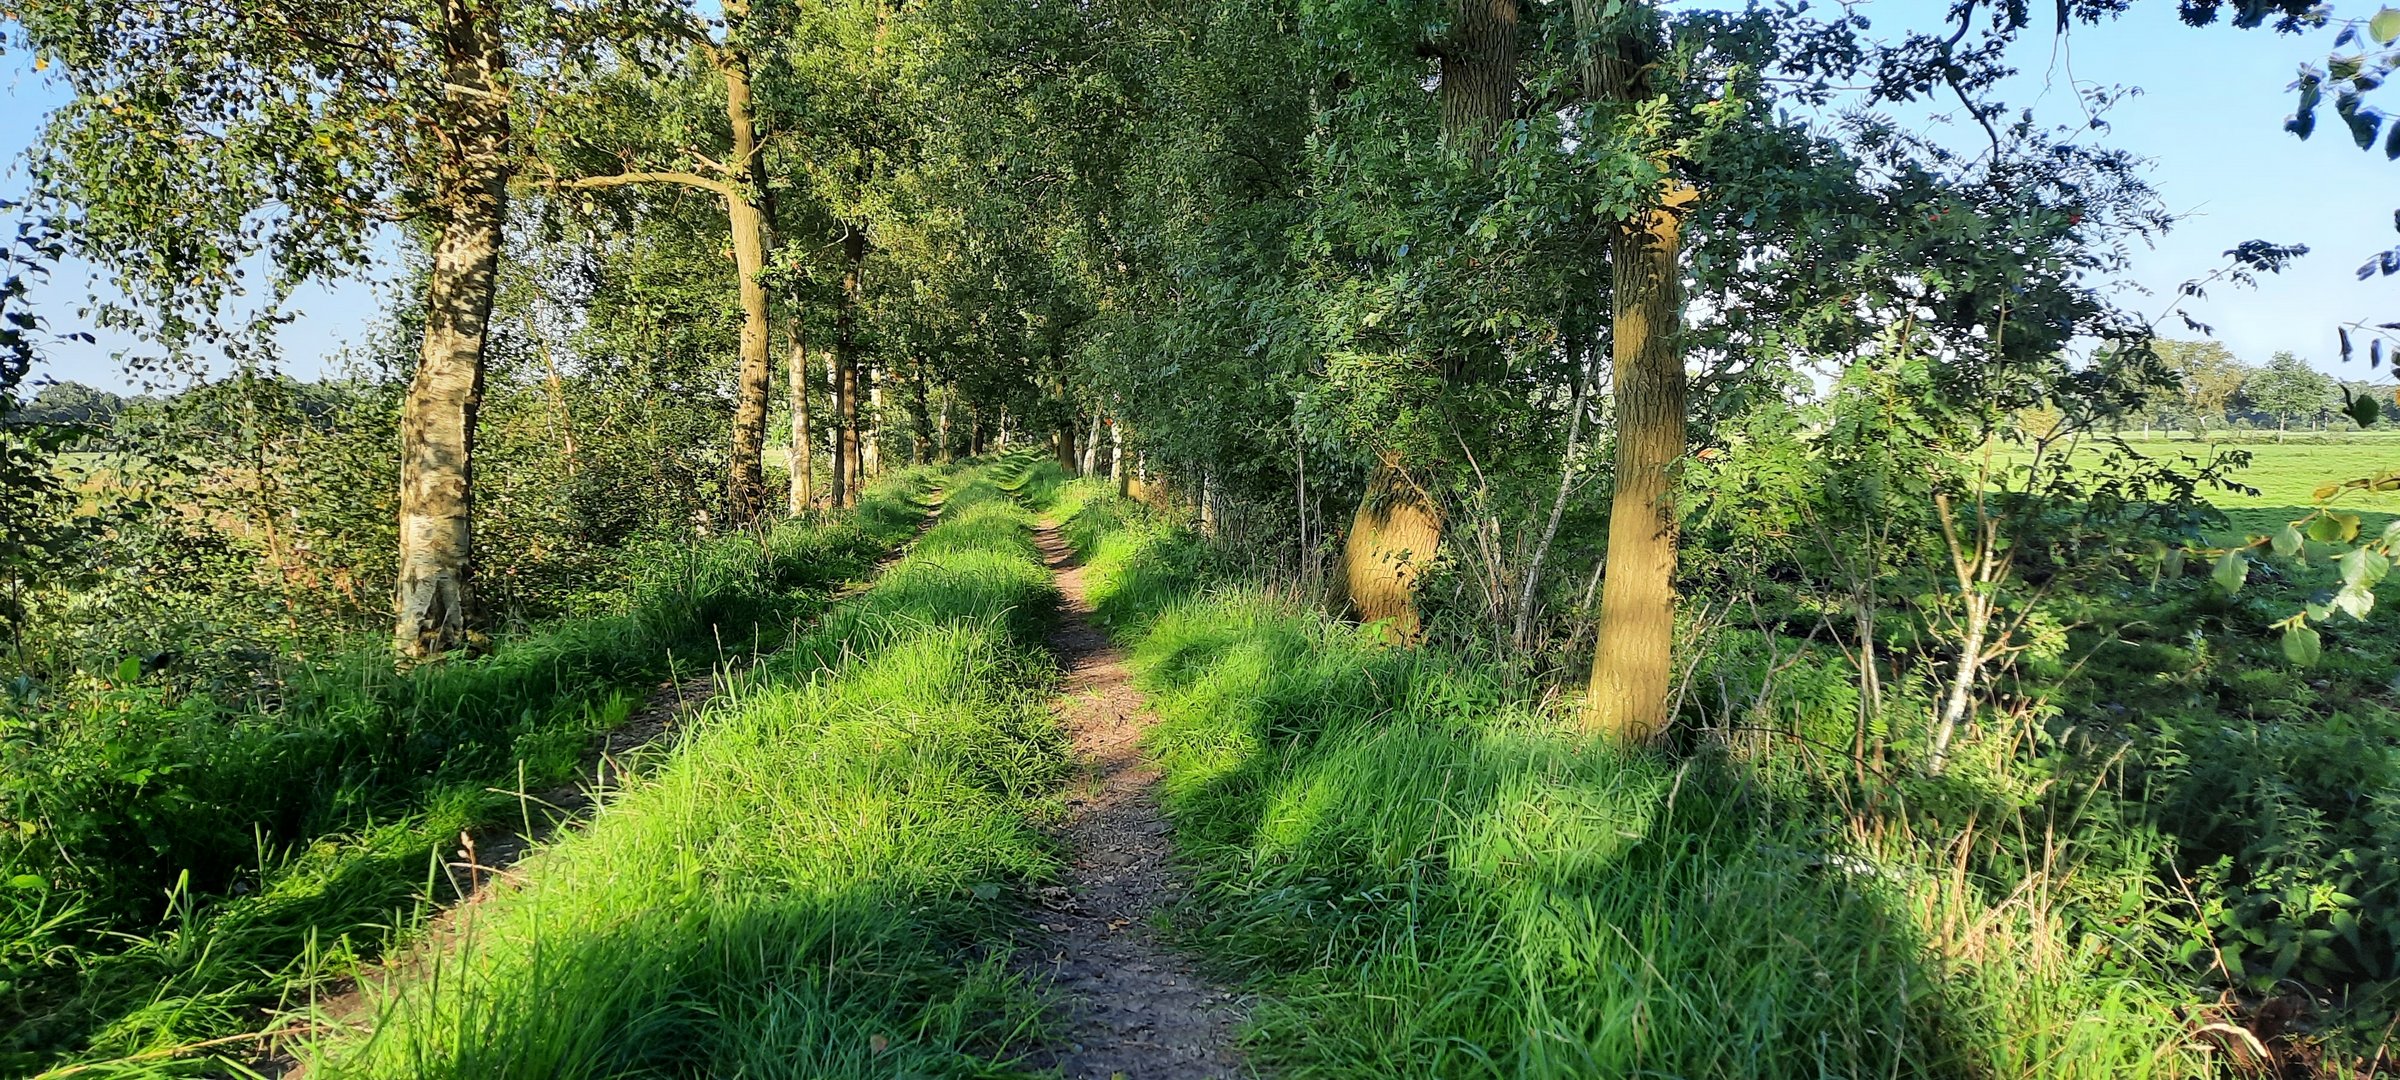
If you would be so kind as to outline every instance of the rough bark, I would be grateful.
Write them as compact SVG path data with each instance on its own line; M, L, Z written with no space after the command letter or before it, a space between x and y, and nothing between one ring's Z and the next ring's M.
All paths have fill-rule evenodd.
M1099 451L1103 424L1101 412L1095 408L1091 414L1090 425L1081 449L1077 471L1080 475L1089 476L1097 475Z
M1658 203L1618 225L1611 238L1614 384L1617 426L1614 490L1596 650L1583 716L1585 727L1631 743L1655 739L1668 727L1679 532L1673 489L1686 442L1686 377L1679 341L1682 320L1681 215L1696 195L1690 186L1671 180L1664 183ZM1654 20L1635 19L1612 26L1587 62L1586 81L1603 106L1627 107L1650 96L1648 73L1656 32ZM1598 0L1576 0L1575 11L1590 36L1599 28Z
M1406 474L1396 452L1382 455L1369 480L1368 490L1352 520L1333 587L1337 607L1344 607L1363 622L1383 622L1402 640L1415 640L1422 626L1414 596L1425 567L1436 554L1442 533L1442 519L1431 503Z
M1053 440L1056 459L1062 471L1069 477L1079 476L1080 455L1078 447L1076 425L1071 416L1057 427Z
M810 370L800 321L795 318L791 327L787 371L787 389L791 419L791 447L787 459L789 478L788 494L789 512L794 515L803 514L814 502L813 448L811 443L809 393Z
M1517 0L1453 0L1453 18L1448 36L1439 44L1440 78L1438 93L1444 139L1478 159L1488 157L1499 134L1511 117L1515 87L1519 13Z
M399 562L395 593L395 648L404 659L425 659L464 645L472 620L473 450L484 375L483 354L495 289L500 236L506 210L510 129L507 98L498 76L505 66L499 14L480 0L444 0L438 8L446 89L441 111L445 133L440 184L442 222L427 288L426 323L418 366L402 410L399 506Z

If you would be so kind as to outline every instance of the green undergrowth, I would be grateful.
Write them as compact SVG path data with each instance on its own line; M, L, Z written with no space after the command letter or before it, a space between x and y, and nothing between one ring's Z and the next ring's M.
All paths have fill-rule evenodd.
M617 613L572 620L500 643L490 654L392 673L388 661L366 656L292 671L280 684L239 699L171 693L128 676L121 684L0 705L0 819L17 838L0 857L0 1075L131 1057L255 1029L269 1011L371 958L393 932L410 926L444 885L434 867L466 830L526 813L518 794L568 782L593 737L625 720L652 685L777 645L919 526L932 474L914 471L875 488L853 512L669 550L627 588ZM141 1068L193 1068L187 1059L168 1056Z
M1253 1061L1291 1077L1549 1077L2176 1076L2204 1071L2171 987L2109 968L2104 949L2061 925L2042 885L1997 894L1950 865L1934 842L1868 833L1745 761L1722 753L1678 760L1594 744L1482 667L1435 651L1404 648L1251 587L1212 579L1203 543L1086 484L1056 494L1103 619L1132 647L1132 664L1159 720L1148 741L1194 887L1184 932L1192 945L1262 994L1247 1037Z
M347 1077L617 1077L622 1076L887 1077L1000 1075L1038 1033L1039 1002L987 947L1012 922L1018 885L1055 871L1051 847L1028 823L1064 775L1065 745L1044 705L1055 671L1038 642L1056 593L1031 541L1031 518L983 472L954 483L937 524L874 583L723 694L659 768L611 803L588 829L563 838L528 864L525 882L481 905L457 946L370 990L377 1018L371 1031L316 1046L323 1074Z

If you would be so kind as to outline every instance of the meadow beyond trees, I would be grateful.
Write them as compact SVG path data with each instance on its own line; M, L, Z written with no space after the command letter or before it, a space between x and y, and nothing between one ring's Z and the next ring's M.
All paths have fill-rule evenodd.
M1692 9L1637 0L572 0L21 0L0 24L63 102L42 121L0 266L0 1076L2049 1077L2368 1077L2400 1066L2400 622L2375 610L2400 545L2393 312L2324 327L2321 353L2239 356L2181 305L2278 271L2306 249L2229 237L2223 270L2187 284L2130 281L2127 252L2178 226L2138 159L2106 142L2105 92L2058 118L2006 98L2011 50L2126 14L2127 0L2034 8L1961 0L1911 26L1801 4ZM2362 147L2400 152L2373 100L2400 59L2400 10L2182 0L2186 35L2284 31L2331 50L2294 85L2298 139L2326 112ZM284 356L278 330L304 298L371 292L380 306L337 360ZM122 341L120 393L60 378L59 351Z

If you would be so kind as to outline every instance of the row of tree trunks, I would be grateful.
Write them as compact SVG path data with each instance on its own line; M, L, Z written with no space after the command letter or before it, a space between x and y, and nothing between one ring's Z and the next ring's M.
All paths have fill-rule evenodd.
M404 403L400 429L399 556L394 598L396 651L405 659L432 658L466 643L472 612L473 445L484 380L484 353L511 175L509 98L499 74L506 68L500 14L488 0L442 0L437 9L446 89L440 110L444 134L438 206L441 226L427 287L425 324L419 362Z

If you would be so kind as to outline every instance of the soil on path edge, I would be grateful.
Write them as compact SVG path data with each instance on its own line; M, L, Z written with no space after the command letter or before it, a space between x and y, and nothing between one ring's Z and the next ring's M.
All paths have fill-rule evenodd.
M1121 653L1092 621L1083 573L1054 527L1045 526L1036 537L1064 595L1062 618L1049 640L1067 675L1055 708L1071 739L1081 773L1070 785L1062 831L1071 859L1060 883L1041 891L1035 916L1043 934L1018 956L1025 969L1054 986L1067 1021L1063 1044L1035 1057L1034 1067L1057 1067L1068 1080L1228 1080L1251 1075L1232 1048L1241 1006L1231 994L1200 976L1190 959L1160 939L1152 917L1180 897L1182 885L1170 860L1169 826L1154 798L1159 775L1141 756L1139 738L1147 723L1141 694L1132 687Z

